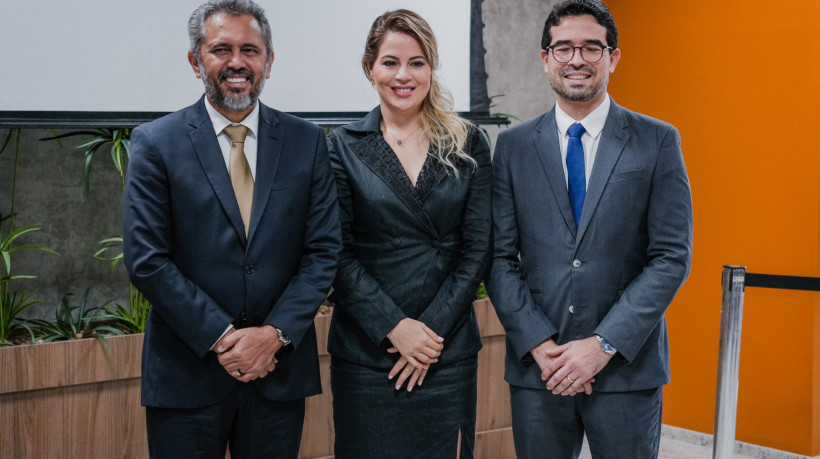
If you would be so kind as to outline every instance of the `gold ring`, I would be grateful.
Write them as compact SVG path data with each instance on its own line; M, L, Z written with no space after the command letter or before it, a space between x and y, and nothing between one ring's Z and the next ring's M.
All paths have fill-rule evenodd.
M241 377L243 374L241 370L237 369L236 371L235 369L235 373L236 375Z
M568 383L573 384L575 380L574 380L568 376L565 378L570 382Z

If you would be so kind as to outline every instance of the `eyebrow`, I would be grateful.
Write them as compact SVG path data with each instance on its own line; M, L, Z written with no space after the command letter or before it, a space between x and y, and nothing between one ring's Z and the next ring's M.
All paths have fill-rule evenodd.
M211 49L218 47L230 47L234 46L233 44L226 42L217 42L219 43L210 44L209 47ZM248 48L263 49L260 46L252 43L246 43L238 45L241 48Z
M599 40L595 39L589 39L584 41L584 44L595 44L599 45L603 47L607 47L608 46ZM552 45L550 46L563 45L573 45L573 41L569 40L559 40Z
M390 55L385 55L381 57L382 60L385 59L401 60L398 57ZM419 55L417 56L410 57L409 60L424 59L425 59L423 55Z

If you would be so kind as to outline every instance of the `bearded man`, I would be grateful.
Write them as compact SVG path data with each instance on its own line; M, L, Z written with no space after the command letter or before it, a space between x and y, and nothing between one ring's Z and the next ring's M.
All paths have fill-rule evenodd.
M187 57L196 76L204 81L205 95L193 105L133 130L124 208L124 257L131 280L153 305L145 334L142 367L142 403L145 407L150 457L224 458L228 447L233 458L298 457L306 397L321 393L316 340L313 319L334 278L341 241L336 192L322 128L263 105L257 100L273 63L271 29L263 10L250 0L213 0L200 6L189 19L190 50Z

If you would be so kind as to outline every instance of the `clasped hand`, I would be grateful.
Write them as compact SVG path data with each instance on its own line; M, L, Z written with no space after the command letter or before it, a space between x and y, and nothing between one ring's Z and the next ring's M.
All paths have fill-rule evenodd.
M531 352L541 371L541 379L546 381L546 388L556 395L572 396L582 392L591 394L595 375L602 370L612 356L601 350L600 345L594 337L584 339L572 341L559 346L550 339L533 348Z
M393 346L388 349L388 353L400 353L400 357L387 376L390 381L398 375L395 384L395 389L399 391L406 381L408 393L417 385L421 385L431 364L437 362L443 348L443 338L439 336L422 322L408 318L401 320L387 336Z
M240 329L232 329L216 343L213 349L217 354L219 362L231 376L242 382L246 382L264 377L275 369L278 362L275 355L282 345L276 329L268 324L258 327L252 327Z

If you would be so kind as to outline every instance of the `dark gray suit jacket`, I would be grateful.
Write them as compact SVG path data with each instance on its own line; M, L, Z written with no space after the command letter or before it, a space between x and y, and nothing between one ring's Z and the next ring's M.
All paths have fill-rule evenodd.
M328 347L331 354L359 364L384 368L391 368L399 356L385 352L390 345L385 336L405 317L420 320L445 339L438 366L475 355L482 346L472 302L478 285L489 268L491 253L491 166L488 145L477 129L472 127L466 150L477 162L476 170L464 161L459 163L461 177L457 179L435 160L427 161L431 168L424 172L432 183L426 196L416 193L397 160L390 161L392 153L379 132L381 111L377 108L360 121L338 129L329 135L329 149L339 194L343 240L338 271L334 285L337 302L331 325Z
M507 334L506 381L517 386L545 389L538 366L532 361L528 351L551 336L560 344L600 334L618 350L618 355L596 376L595 391L631 391L657 387L667 383L670 377L667 332L664 313L690 271L693 225L690 189L677 131L673 126L620 107L613 102L603 129L578 229L574 223L562 165L554 110L500 133L494 157L494 260L487 289Z
M293 341L294 353L280 360L274 372L251 383L267 398L285 401L321 393L315 332L312 320L334 277L341 242L336 191L321 127L261 105L259 115L257 168L249 234L247 238L228 172L203 98L192 106L141 126L133 131L124 207L124 257L132 282L153 304L144 343L142 371L142 404L149 406L183 408L205 406L222 400L238 382L227 374L210 348L241 313L285 330Z

